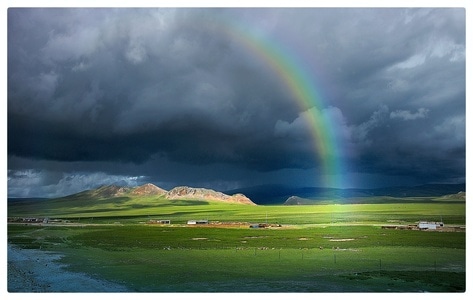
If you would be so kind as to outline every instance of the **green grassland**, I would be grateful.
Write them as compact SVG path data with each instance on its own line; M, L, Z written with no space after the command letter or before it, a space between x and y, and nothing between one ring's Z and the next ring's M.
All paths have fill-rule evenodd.
M443 221L450 224L465 224L465 203L452 203L448 201L438 201L432 202L432 197L415 197L412 203L392 203L392 198L386 203L379 203L384 197L371 197L374 204L367 203L359 204L330 204L290 206L274 205L255 206L211 201L185 200L169 200L162 197L122 197L98 199L80 198L71 200L57 199L42 201L19 202L8 206L8 216L56 217L70 219L86 219L90 222L110 222L117 219L121 222L128 222L145 221L151 218L169 219L174 223L184 223L190 219L203 219L223 221L264 222L286 224L358 223L365 224L386 223L394 220L405 224L419 221L419 219L430 219L434 221Z
M294 206L254 206L190 200L169 200L153 197L122 199L77 199L77 203L33 203L9 206L8 216L44 216L67 219L72 223L57 225L8 225L8 241L21 247L42 249L64 254L62 260L72 270L126 285L131 291L144 292L421 292L464 292L466 284L466 232L446 232L382 229L381 224L412 224L420 220L444 221L446 225L465 225L465 203L432 202L359 204ZM265 222L283 225L279 227L252 229L247 226L224 228L208 226L185 226L188 219L203 219L226 222ZM150 219L170 219L172 225L150 225L144 223Z

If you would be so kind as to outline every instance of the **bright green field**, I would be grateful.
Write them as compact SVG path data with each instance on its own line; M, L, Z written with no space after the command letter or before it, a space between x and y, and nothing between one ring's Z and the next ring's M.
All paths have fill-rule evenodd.
M343 223L373 224L391 222L407 224L422 220L442 221L448 224L466 224L465 203L436 202L438 203L419 203L353 204L340 205L336 204L318 205L286 206L281 205L269 206L254 206L190 200L175 200L171 201L158 197L122 197L107 199L80 199L72 201L49 200L45 201L36 201L19 205L8 205L8 217L22 216L51 217L67 218L83 222L100 222L105 223L115 221L134 223L141 221L147 221L151 218L156 219L170 219L173 224L185 223L190 219L206 219L214 221L266 222L284 224L310 224ZM425 200L430 201L430 197Z
M177 202L173 205L156 199L141 200L142 207L137 206L138 199L123 201L121 206L110 201L102 206L78 205L61 210L57 207L27 207L29 211L41 212L43 216L67 218L85 226L40 226L8 225L8 242L27 248L39 248L65 254L63 262L69 265L69 269L126 285L131 291L144 292L414 292L464 292L466 284L466 237L465 232L435 232L381 229L381 224L411 224L421 220L444 221L446 225L465 225L465 204L451 203L368 204L350 205L278 206L252 206L186 201ZM264 229L236 228L189 227L183 225L188 219L208 219L212 221L265 222L283 224L282 227ZM142 223L150 219L171 219L172 225L147 225ZM15 216L21 210L17 207L9 209L9 216ZM153 201L154 205L145 204L146 201Z

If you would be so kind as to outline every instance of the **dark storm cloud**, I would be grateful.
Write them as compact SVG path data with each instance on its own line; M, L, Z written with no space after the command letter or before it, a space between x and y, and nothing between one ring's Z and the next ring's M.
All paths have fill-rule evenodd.
M464 178L465 174L465 42L464 11L452 9L435 9L405 10L391 9L393 10L358 10L358 18L348 18L353 26L349 28L346 35L340 34L335 38L346 38L346 44L338 44L341 48L335 47L337 54L344 58L338 65L343 74L333 79L341 88L334 102L343 114L346 123L345 130L350 133L347 145L351 147L354 160L352 162L353 169L361 172L412 175L432 181L448 178ZM346 10L341 13L353 16L351 10ZM451 133L450 137L445 136L446 131ZM349 38L348 34L358 33Z
M165 152L173 159L205 163L214 161L227 160L244 163L249 154L266 150L252 145L264 144L272 133L274 118L296 109L274 89L274 80L261 80L262 73L239 62L239 53L228 50L224 40L220 41L201 30L187 27L181 30L179 22L186 22L187 11L166 11L161 14L159 10L110 11L105 21L97 25L97 19L103 18L103 10L93 10L91 14L86 14L81 10L52 10L43 39L38 39L37 43L27 42L21 32L34 34L47 11L25 10L10 10L9 71L9 136L17 138L11 139L9 153L41 158L65 160L118 160L144 162L155 152ZM31 53L37 59L24 61ZM68 21L67 15L73 15L71 25ZM31 27L25 28L25 18ZM278 154L278 144L273 153ZM262 160L262 164L273 165Z
M319 166L309 129L303 120L307 112L297 106L288 90L268 66L238 42L218 30L219 20L229 18L255 28L270 38L283 44L301 59L317 80L318 88L324 91L322 113L334 122L348 172L353 174L405 176L432 181L463 180L465 173L465 11L460 9L123 9L8 9L8 154L12 180L20 180L15 174L45 176L46 172L28 173L43 167L54 165L56 177L63 173L76 180L90 174L132 177L146 176L160 182L165 181L164 168L170 164L182 171L188 168L187 181L198 178L208 183L223 180L237 186L238 178L223 175L232 172L252 179L266 172L278 177L292 169L318 172ZM179 182L177 172L168 171L174 182ZM74 170L80 170L82 177L74 177ZM17 163L22 159L33 166Z

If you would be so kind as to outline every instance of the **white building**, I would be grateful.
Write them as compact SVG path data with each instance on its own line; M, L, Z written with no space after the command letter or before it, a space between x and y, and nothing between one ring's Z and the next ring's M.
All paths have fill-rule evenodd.
M209 221L207 220L189 220L188 219L187 224L190 225L205 224L209 224Z
M443 222L434 222L420 221L418 224L418 228L421 230L436 230L443 226L444 225Z

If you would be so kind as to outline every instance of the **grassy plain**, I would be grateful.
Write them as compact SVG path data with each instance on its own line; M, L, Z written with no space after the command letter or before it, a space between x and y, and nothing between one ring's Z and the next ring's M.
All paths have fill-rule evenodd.
M68 264L70 269L125 285L131 290L141 292L388 292L461 292L465 290L466 232L442 232L381 229L381 224L411 224L420 220L444 221L448 225L465 225L465 203L406 203L291 206L250 206L212 202L182 201L172 202L149 198L121 200L121 206L108 199L102 206L95 203L65 207L50 205L44 208L23 206L23 212L17 207L9 207L9 217L35 211L36 215L63 218L75 223L67 226L8 225L8 242L27 248L39 248L64 254L63 262ZM222 228L206 226L193 227L184 225L187 219L208 219L212 221L263 222L283 224L280 228L251 229L246 225L233 228ZM171 219L172 225L154 225L142 224L150 219Z
M465 203L453 203L446 201L436 201L430 197L412 197L412 203L403 203L346 204L302 205L298 206L268 205L253 206L218 202L190 200L168 200L161 197L120 197L118 198L92 199L83 198L72 201L57 200L33 201L8 206L8 217L22 216L49 217L56 217L85 222L96 222L109 223L116 220L125 223L135 223L139 221L146 221L151 218L160 219L169 219L175 224L184 223L190 219L203 219L225 221L262 222L285 224L356 223L365 224L373 224L391 222L400 222L405 224L419 221L419 219L428 219L434 221L442 220L449 224L466 224Z

